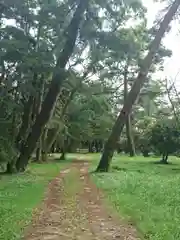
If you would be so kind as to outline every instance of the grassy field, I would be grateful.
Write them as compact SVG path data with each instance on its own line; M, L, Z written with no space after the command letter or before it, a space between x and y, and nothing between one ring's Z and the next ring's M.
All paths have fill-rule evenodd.
M131 223L136 226L142 239L159 240L176 240L180 239L180 160L172 156L171 161L173 163L165 166L161 165L153 164L153 162L159 160L156 158L148 158L138 157L131 159L125 156L121 156L119 157L115 157L112 164L112 169L110 173L106 174L93 174L93 178L99 188L103 189L109 203L114 206L119 215ZM100 156L94 155L88 156L95 160L91 162L94 169Z
M111 173L103 174L92 174L92 177L98 187L104 191L108 204L114 207L115 211L120 215L120 217L136 226L142 239L157 240L180 240L180 160L174 157L170 158L172 164L166 165L167 166L154 164L157 158L144 158L142 157L130 158L126 156L117 156L113 159ZM32 164L26 173L12 176L1 176L0 183L0 239L9 240L19 240L22 233L23 228L30 222L33 208L37 206L43 198L44 192L48 182L58 174L60 169L64 167L66 163L60 163L53 162L45 164ZM96 154L78 155L71 155L67 158L75 158L88 159L91 163L91 170L95 169L100 156Z
M0 239L7 240L19 240L22 233L23 227L30 222L32 215L32 210L40 203L43 198L45 189L47 185L50 180L57 176L61 169L64 165L64 163L47 163L45 164L33 164L29 167L28 171L24 174L9 176L2 176L0 180Z

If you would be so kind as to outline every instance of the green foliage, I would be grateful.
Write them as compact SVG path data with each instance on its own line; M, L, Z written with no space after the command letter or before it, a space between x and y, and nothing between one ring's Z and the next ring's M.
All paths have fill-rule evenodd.
M151 138L151 130L154 125L157 119L150 117L147 116L142 119L139 119L134 126L135 130L134 129L134 134L136 145L136 149L140 152L146 157L148 157L150 152L154 151L150 140Z
M84 141L96 139L102 139L102 140L106 139L111 128L113 123L113 119L112 106L108 99L108 94L103 94L102 85L93 83L91 86L86 86L86 91L81 91L81 93L77 93L74 99L69 106L67 114L68 124L68 131L70 135L81 141Z
M3 108L4 106L5 105L1 103L1 107L0 120L0 130L1 134L0 139L0 163L4 163L13 161L17 156L17 152L18 153L14 146L14 141L11 130L13 131L12 128L13 127L12 120L11 112L9 112L9 116L8 116L8 112L5 110L10 110L9 108L5 109ZM11 103L10 101L7 103ZM6 116L7 114L7 117L4 116ZM5 106L7 106L6 104Z
M150 141L156 151L163 155L167 155L175 153L178 150L180 146L180 131L179 127L174 119L161 119L152 127L151 134L151 139Z
M145 10L140 0L134 1L101 0L97 2L93 0L89 3L88 10L83 17L81 26L73 53L66 67L66 80L62 87L67 91L67 96L60 96L56 104L55 111L51 120L46 127L51 130L58 130L57 142L63 142L67 137L76 141L89 141L93 139L105 141L109 135L115 118L124 99L122 86L124 79L124 72L127 65L127 78L129 91L137 74L141 60L146 52L154 33L147 28ZM4 108L3 104L6 103L5 110L0 118L8 122L7 133L4 132L5 125L0 123L3 129L2 140L0 139L1 161L11 161L17 154L17 146L16 141L21 133L21 128L25 122L23 113L29 106L29 112L26 117L27 124L25 133L20 136L21 141L29 133L41 106L39 106L41 92L43 101L49 89L49 85L58 56L62 51L69 22L79 2L70 0L63 1L51 0L40 1L2 0L0 7L1 14L0 45L0 94L1 98L0 109ZM172 54L162 44L153 64L146 83L137 103L137 109L133 109L132 118L138 120L147 115L154 116L161 107L155 102L162 92L153 74L158 70L162 70L164 59ZM62 113L68 97L73 91L75 92L64 113ZM138 141L144 144L147 139L145 133ZM136 120L132 120L132 132L136 132L135 128ZM136 23L130 28L132 22Z
M8 141L7 135L5 140L0 139L0 148L1 146L0 155L0 162L2 163L11 162L15 160L17 156L17 154L18 154L16 149L13 147L13 143L9 142Z

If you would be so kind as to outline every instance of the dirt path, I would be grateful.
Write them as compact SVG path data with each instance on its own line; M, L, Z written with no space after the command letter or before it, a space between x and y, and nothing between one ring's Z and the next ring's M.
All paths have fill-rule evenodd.
M60 175L50 183L46 196L41 208L34 214L32 225L27 229L23 240L72 240L107 240L115 239L126 240L138 240L136 232L132 226L125 225L117 218L111 215L110 211L106 209L102 202L102 195L91 181L88 174L88 163L78 162L72 164L70 168L62 171Z

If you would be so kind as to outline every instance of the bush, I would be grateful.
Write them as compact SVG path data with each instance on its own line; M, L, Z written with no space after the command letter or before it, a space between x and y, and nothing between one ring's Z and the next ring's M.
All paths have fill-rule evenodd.
M149 155L153 150L150 139L151 135L151 130L153 126L155 123L155 119L150 117L144 117L144 118L138 121L137 122L135 125L135 133L134 138L136 145L136 150L137 150L142 153L144 157L148 157Z
M173 154L173 153L177 152L180 146L180 130L179 126L174 119L164 119L166 120L161 120L156 123L152 128L151 131L151 135L150 140L151 144L155 150L156 151L160 154L162 155L162 163L167 163L168 158L169 154Z
M6 166L10 165L8 166L12 169L10 170L9 168L9 172L13 172L14 170L13 171L14 166L14 162L17 157L17 150L13 147L13 143L7 138L7 139L0 138L0 160L1 170L5 171L7 170L5 166Z

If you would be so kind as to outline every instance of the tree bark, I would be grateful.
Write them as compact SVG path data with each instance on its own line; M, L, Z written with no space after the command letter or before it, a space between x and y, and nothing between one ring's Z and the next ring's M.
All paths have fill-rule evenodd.
M142 151L143 156L145 157L149 157L149 151L144 151L146 150Z
M96 170L98 172L107 172L109 169L110 165L114 152L116 144L121 134L125 124L128 115L130 114L132 107L136 100L139 94L147 75L149 70L152 63L152 61L160 45L162 39L164 35L167 30L169 25L177 11L180 5L180 0L175 0L169 9L161 23L156 35L149 48L149 51L147 55L142 62L140 66L140 70L138 76L133 85L132 88L127 97L127 99L114 125L111 133L106 143L105 148L99 163Z
M41 159L42 146L41 137L40 140L38 144L38 146L36 150L36 157L35 161L38 163L40 163L42 158Z
M65 155L66 153L64 147L62 149L61 157L60 155L60 160L65 160Z
M126 121L126 133L128 145L128 150L130 157L132 157L136 155L134 140L133 138L132 131L131 115L129 114Z
M131 115L130 113L127 117L126 122L126 133L127 139L128 151L130 155L130 157L131 157L135 156L135 147L133 138L132 133ZM128 59L127 62L125 66L124 75L124 103L126 102L128 93L128 61L129 63Z
M15 107L12 112L12 120L10 132L12 136L12 140L13 144L15 143L17 135L17 112ZM15 96L15 101L18 102L19 102L19 97L16 90L15 89L14 98Z
M66 65L73 52L81 21L82 16L88 5L88 0L81 0L67 29L65 32L66 41L65 42L64 48L59 57L55 68L53 73L52 80L49 90L43 103L42 108L40 113L37 117L35 122L32 128L32 130L27 139L21 151L21 153L16 163L17 170L19 171L27 166L29 159L34 150L36 146L37 141L38 141L45 126L48 122L51 116L60 93L61 86L66 77L65 70Z
M64 140L62 145L61 152L60 160L65 160L65 156L67 152L68 146L68 141L66 140Z
M16 173L16 169L15 165L13 161L9 162L7 164L6 172L5 173L7 174L11 174Z
M166 153L164 153L161 161L159 162L162 164L168 164L168 154Z
M42 146L41 153L41 161L43 162L47 162L48 158L48 151L46 145L47 147L47 142L48 128L45 128L43 131L42 135L41 136L41 142Z
M40 84L41 85L37 87L39 87L39 92L38 90L36 98L35 111L35 115L33 121L34 122L37 116L40 113L42 106L44 94L45 86L44 80L42 75L41 77ZM40 163L42 159L42 144L43 138L41 134L38 144L38 146L36 150L36 162L39 162Z

